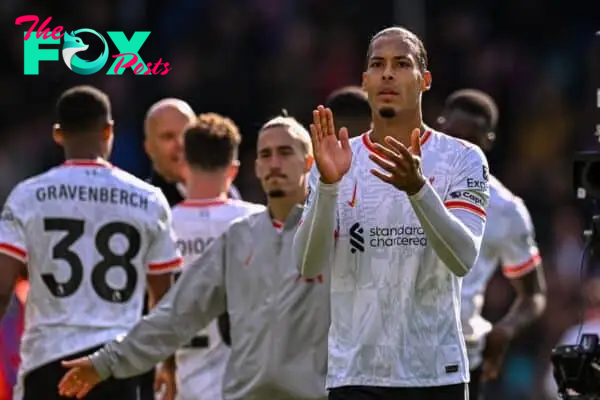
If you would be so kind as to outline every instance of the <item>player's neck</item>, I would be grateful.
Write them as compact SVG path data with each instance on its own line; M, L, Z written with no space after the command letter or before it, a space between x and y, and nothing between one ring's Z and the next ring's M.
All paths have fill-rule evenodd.
M69 151L65 150L65 160L90 160L103 162L107 161L103 154L99 151Z
M223 173L213 173L191 172L188 178L188 182L186 184L187 198L191 200L214 199L227 199L228 188L229 184Z
M423 129L424 126L421 111L419 107L418 109L398 113L394 118L383 118L377 114L373 114L373 129L370 135L370 138L372 142L385 145L384 138L390 136L399 141L407 147L411 146L411 139L412 131L417 128Z
M272 218L275 220L282 222L285 222L295 206L303 203L306 195L304 190L298 190L298 193L291 193L284 197L276 198L268 198L268 208Z

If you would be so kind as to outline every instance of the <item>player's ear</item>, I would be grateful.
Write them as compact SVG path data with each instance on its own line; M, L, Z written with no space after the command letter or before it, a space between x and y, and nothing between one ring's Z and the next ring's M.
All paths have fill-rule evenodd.
M237 176L239 172L240 164L239 160L234 160L229 168L228 174L228 178L232 181L234 181Z
M485 139L483 142L483 150L486 151L490 151L496 139L496 133L491 131L487 133L486 132Z
M259 179L260 179L259 172L259 167L258 165L259 161L258 156L255 160L254 166L255 172L255 176Z
M367 76L366 72L363 72L362 75L361 82L361 86L362 90L366 92L366 76Z
M430 71L427 70L423 72L422 76L421 85L422 92L430 90L432 82L432 75Z
M304 172L306 173L310 172L311 169L314 161L314 159L313 155L307 154L305 158L305 167Z
M53 129L53 139L57 144L62 146L63 140L63 134L59 124L54 124Z
M103 139L108 142L109 141L111 141L113 137L113 131L114 123L111 119L111 121L109 121L103 131Z

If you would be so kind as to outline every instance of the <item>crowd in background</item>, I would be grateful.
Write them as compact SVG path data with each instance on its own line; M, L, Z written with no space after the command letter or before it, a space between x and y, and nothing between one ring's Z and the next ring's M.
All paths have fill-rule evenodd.
M422 35L428 51L433 79L432 89L424 97L425 121L434 126L445 96L458 88L473 87L487 91L497 100L500 111L497 146L489 155L492 173L526 201L534 220L548 281L549 303L544 318L516 340L509 353L503 375L490 389L489 399L542 399L537 393L547 368L549 352L565 329L577 322L582 305L579 262L583 244L582 233L589 219L581 204L576 202L571 182L572 156L577 149L600 149L595 135L593 73L600 74L600 38L593 55L594 18L580 15L560 2L491 0L462 8L461 2L425 1L423 23L411 27L411 21L399 21L392 0L181 0L170 2L151 0L123 0L46 2L26 0L3 0L0 4L0 26L2 62L0 66L0 111L3 123L0 151L0 197L2 201L16 182L61 162L61 150L52 143L53 106L58 93L77 83L95 84L111 96L116 127L116 142L112 163L144 178L150 167L143 150L143 116L149 105L164 97L178 97L190 102L197 112L219 112L234 119L243 132L242 168L236 183L245 200L263 202L263 194L253 172L255 135L262 122L285 109L303 123L309 121L310 111L334 89L346 84L359 84L369 38L378 29L398 22ZM31 13L43 20L52 15L51 28L60 24L70 31L86 27L101 32L121 30L129 37L134 31L151 30L151 35L139 52L146 62L168 61L173 69L165 76L105 75L104 70L92 76L76 75L61 62L41 62L39 75L23 76L23 31L29 28L14 26L15 18ZM511 286L498 275L489 285L485 314L493 320L504 314L511 300ZM591 267L586 276L598 274Z

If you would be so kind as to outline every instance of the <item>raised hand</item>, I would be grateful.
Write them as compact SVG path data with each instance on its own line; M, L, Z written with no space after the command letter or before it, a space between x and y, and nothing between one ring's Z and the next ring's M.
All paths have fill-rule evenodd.
M88 357L84 357L70 361L63 361L62 366L70 370L64 375L59 384L59 395L66 397L75 397L78 399L82 399L102 380Z
M425 183L421 167L421 153L420 132L419 128L412 131L411 140L411 147L407 149L402 143L392 137L388 136L384 140L389 147L385 147L379 144L374 144L375 148L386 158L374 154L370 154L370 159L383 169L386 173L373 169L371 173L383 181L392 185L410 195L414 195L422 188Z
M319 105L313 112L313 122L310 126L314 156L317 167L322 181L329 184L339 182L350 168L352 157L352 152L349 143L349 136L346 128L341 128L339 132L339 141L336 135L332 111Z

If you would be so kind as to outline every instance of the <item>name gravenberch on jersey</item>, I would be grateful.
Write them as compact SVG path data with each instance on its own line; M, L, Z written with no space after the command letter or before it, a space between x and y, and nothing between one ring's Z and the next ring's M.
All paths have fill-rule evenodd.
M148 206L148 198L136 192L114 187L100 187L80 185L75 185L62 184L58 185L50 185L37 188L35 192L37 201L42 202L56 200L72 200L84 202L92 202L107 203L125 206L147 210Z

